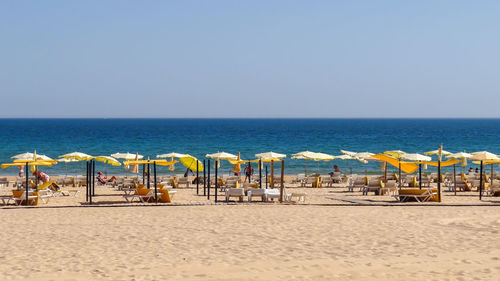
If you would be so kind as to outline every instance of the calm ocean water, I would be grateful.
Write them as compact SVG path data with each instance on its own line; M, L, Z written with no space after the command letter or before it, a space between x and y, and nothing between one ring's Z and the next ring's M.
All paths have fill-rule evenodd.
M10 156L17 154L35 150L39 153L55 158L62 154L78 151L94 155L107 155L118 152L138 152L143 155L153 158L158 154L173 152L188 153L203 160L205 154L224 151L236 154L240 152L243 159L254 158L254 154L269 151L290 154L306 150L339 155L341 149L359 152L369 151L375 153L387 150L399 150L422 153L436 148L442 142L445 150L453 152L486 150L495 153L500 153L500 119L0 119L0 163L11 162ZM329 162L308 162L308 170L325 173L332 170L334 163L344 170L352 168L356 172L374 172L380 170L380 164L376 163L363 164L357 161L334 160ZM85 163L60 164L43 169L51 174L65 174L67 169L70 174L81 173ZM304 172L305 160L290 160L288 155L286 163L286 173ZM124 174L124 168L98 164L98 170L105 170L109 173ZM17 175L17 168L7 168L0 171L2 175ZM224 173L229 173L231 166L227 162L222 164ZM184 169L178 163L176 173L183 173ZM161 167L160 172L168 173L167 168Z

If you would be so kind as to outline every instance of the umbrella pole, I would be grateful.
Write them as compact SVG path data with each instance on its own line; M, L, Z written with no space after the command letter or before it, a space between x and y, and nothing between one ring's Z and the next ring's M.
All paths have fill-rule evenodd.
M259 188L262 189L262 159L259 159Z
M483 175L483 162L481 159L480 166L480 177L479 194L479 199L482 200L482 189L483 177L482 173Z
M265 184L266 182L265 187L267 190L268 186L268 167L266 164L265 175Z
M215 162L215 201L217 204L218 188L218 165L219 161L218 158Z
M147 189L150 189L150 165L148 162L147 167Z
M422 165L423 164L419 163L419 189L422 189L422 175L421 171Z
M92 196L96 195L95 194L95 160L91 160L92 162Z
M88 191L88 180L89 168L88 161L86 161L86 185L85 183L86 191L86 202L90 201L89 200Z
M26 200L25 204L28 205L29 205L28 197L29 183L29 169L28 162L26 162L25 171L26 171L26 175L25 192L26 193L25 196L26 196L25 200Z
M157 188L157 172L156 161L154 161L153 164L154 181L155 195L155 199L156 203L158 203Z
M199 194L199 161L196 161L196 185L197 183L196 187L197 195Z
M284 169L285 161L283 160L281 160L281 174L280 191L280 203L284 202L283 201L284 189Z
M271 188L274 188L274 160L271 160Z
M204 168L203 173L203 179L204 177L203 186L203 196L206 196L206 188L207 184L206 183L206 162L204 158L203 163Z
M210 200L210 184L211 186L210 179L210 159L208 159L208 163L207 167L208 169L207 186L207 199Z
M399 170L398 172L399 176L398 177L399 185L401 188L401 161L402 160L398 159L399 166Z
M384 182L387 183L387 162L383 162L385 163L384 167L385 165L384 170Z
M438 159L438 180L437 184L438 190L438 202L441 202L441 161L442 160Z
M493 179L494 175L493 171L494 169L493 165L494 165L492 162L491 167L491 174L490 174L491 188L493 185Z
M305 161L305 175L307 178L307 171L308 159L305 159L306 163ZM267 178L266 179L267 181Z
M454 194L456 197L456 164L453 165L453 169L454 185Z

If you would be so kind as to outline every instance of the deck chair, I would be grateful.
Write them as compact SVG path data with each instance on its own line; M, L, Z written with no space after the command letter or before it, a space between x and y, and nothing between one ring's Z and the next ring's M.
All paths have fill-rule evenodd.
M227 188L225 192L225 196L226 202L228 202L230 197L237 197L239 198L239 202L243 202L243 198L245 195L245 190L242 188Z
M2 177L4 178L0 178L0 187L3 186L9 187L7 186L9 186L9 182L7 178L8 177Z
M380 194L380 191L382 187L382 181L376 180L372 180L368 182L368 185L364 186L363 191L363 195L368 195L368 192L375 192L376 195Z
M137 188L134 194L127 194L123 195L124 199L128 202L133 202L135 198L136 199L141 202L143 203L147 202L151 202L155 197L154 190L152 189L141 188Z
M265 197L266 189L262 188L253 188L247 191L247 193L248 201L251 202L253 197L260 197L263 202L265 201Z
M428 188L424 189L412 189L409 191L416 191L414 192L406 192L402 193L401 189L400 194L392 196L395 198L401 202L407 202L411 200L409 199L413 199L418 202L426 202L430 200L436 195L437 195L437 190L431 188Z
M355 188L359 188L359 191L362 191L366 185L366 179L363 177L358 177L353 180L351 178L350 182L348 186L348 191L353 192Z
M174 196L177 191L172 190L164 188L162 188L158 191L162 194L159 194L159 202L166 203L171 203ZM153 191L153 197L154 195L154 189Z
M283 198L285 202L290 202L288 203L297 202L305 202L305 201L307 194L308 193L302 192L289 192L284 185L283 190ZM294 201L293 199L295 198L296 200Z
M19 205L24 202L25 202L26 198L26 191L23 190L19 197L17 197L13 196L12 199L13 199L15 204L18 205ZM33 195L32 192L29 192L28 195L28 199L29 205L36 205L38 197L37 195Z

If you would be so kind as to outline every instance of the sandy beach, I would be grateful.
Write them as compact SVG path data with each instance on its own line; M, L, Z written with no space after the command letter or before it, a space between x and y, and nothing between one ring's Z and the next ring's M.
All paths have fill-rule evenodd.
M364 196L359 192L346 192L345 187L321 188L293 188L307 193L307 202L298 204L260 203L215 203L195 194L197 189L179 189L172 204L153 205L140 203L125 204L120 191L108 187L98 186L93 206L85 205L85 189L75 197L57 197L35 207L5 207L0 210L1 237L3 242L0 247L0 271L4 280L284 280L495 280L500 272L500 249L496 245L500 229L500 198L488 197L479 202L476 192L463 192L456 196L443 191L443 203L397 203L390 196ZM2 193L11 189L3 187Z

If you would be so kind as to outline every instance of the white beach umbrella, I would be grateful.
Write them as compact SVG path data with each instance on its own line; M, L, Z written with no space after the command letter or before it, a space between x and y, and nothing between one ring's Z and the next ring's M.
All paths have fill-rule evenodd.
M65 155L60 155L59 158L73 159L79 161L85 160L89 160L92 159L92 156L81 152L71 152L73 153L63 154Z
M45 155L40 154L36 154L36 155L36 159L34 159L35 155L34 153L31 153L28 152L24 153L12 156L11 158L16 160L49 160L49 161L53 160L53 159Z
M461 166L463 167L467 166L467 159L471 158L474 155L464 152L458 152L460 153L455 153L446 155L446 158L457 159L461 159L462 161Z
M344 150L340 150L340 152L346 155L348 155L354 157L355 157L357 153L355 152Z
M423 153L426 155L439 155L439 149L437 150L430 151ZM449 155L453 153L443 150L441 151L441 155Z
M359 152L361 153L357 153L354 155L355 157L356 158L364 160L378 160L374 158L373 157L374 153L366 152Z
M210 154L206 154L206 157L218 160L237 160L238 157L236 155L225 152L218 152L216 153Z
M408 153L401 155L401 159L412 161L424 162L425 161L431 161L432 159L431 157L416 153Z
M143 158L144 157L143 155L133 154L128 152L126 153L119 153L111 154L110 156L116 159L134 160L138 160Z
M159 158L181 158L188 157L191 155L179 153L173 152L172 152L170 153L157 155L156 157Z
M255 157L262 160L262 161L278 159L286 158L286 154L282 154L273 152L271 151L272 152L268 152L257 154L255 154Z

